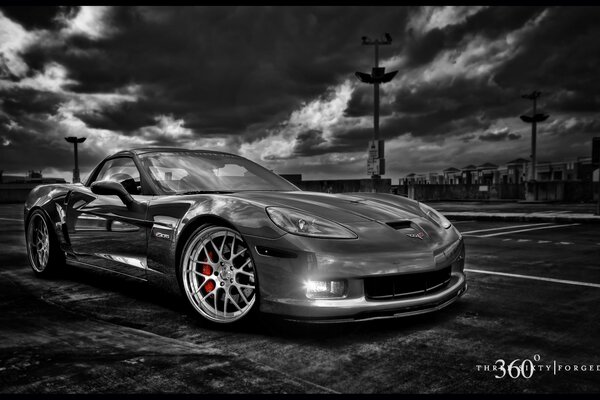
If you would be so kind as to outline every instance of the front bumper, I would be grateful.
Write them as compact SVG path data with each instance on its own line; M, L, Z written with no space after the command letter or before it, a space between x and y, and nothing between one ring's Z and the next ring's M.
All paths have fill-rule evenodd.
M341 322L406 316L436 311L449 305L465 293L467 286L464 270L464 242L456 230L444 231L447 235L435 241L408 241L404 235L400 236L394 230L382 236L380 227L365 224L363 228L368 234L359 235L358 240L318 240L290 235L285 235L277 239L267 239L256 237L246 237L255 261L260 292L260 308L262 312L280 315L287 319L315 322ZM420 294L383 300L370 298L365 293L365 279L376 277L382 278L425 272L433 272L450 267L450 280L444 287ZM342 299L309 299L306 295L306 281L311 280L340 280L347 281L347 291ZM265 247L285 251L274 256L266 256L257 250Z
M304 300L282 299L275 301L267 301L266 304L261 304L261 309L266 312L282 315L287 319L311 322L315 323L322 322L348 322L387 318L403 317L437 311L451 304L464 294L467 289L467 285L464 273L453 273L450 282L446 288L431 294L398 300L378 301L369 300L364 297L349 299L321 300Z

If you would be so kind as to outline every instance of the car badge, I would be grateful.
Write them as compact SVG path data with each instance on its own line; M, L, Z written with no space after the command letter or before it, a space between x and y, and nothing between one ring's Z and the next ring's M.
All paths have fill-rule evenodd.
M166 239L170 239L170 235L168 234L163 233L159 232L155 232L155 237L157 238Z
M419 232L417 233L410 233L406 234L408 237L413 238L417 238L421 240L423 240L425 236L426 236L424 232Z

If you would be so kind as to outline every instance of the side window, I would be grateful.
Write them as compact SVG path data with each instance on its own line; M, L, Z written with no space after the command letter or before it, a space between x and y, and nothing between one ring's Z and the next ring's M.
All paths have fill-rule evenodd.
M127 157L122 157L120 158L116 158L108 161L103 165L96 178L95 181L106 180L113 181L121 183L130 194L141 194L141 188L140 173L132 159Z

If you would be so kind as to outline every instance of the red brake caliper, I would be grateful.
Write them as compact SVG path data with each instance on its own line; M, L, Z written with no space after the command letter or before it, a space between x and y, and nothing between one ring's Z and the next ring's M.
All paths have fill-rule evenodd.
M209 280L204 286L203 288L204 294L206 294L214 290L215 286L215 282L213 280ZM207 277L212 275L213 271L210 265L206 264L202 264L202 267L200 272ZM213 261L214 257L214 253L212 251L208 251L208 257L203 260L205 262L210 261L208 260Z

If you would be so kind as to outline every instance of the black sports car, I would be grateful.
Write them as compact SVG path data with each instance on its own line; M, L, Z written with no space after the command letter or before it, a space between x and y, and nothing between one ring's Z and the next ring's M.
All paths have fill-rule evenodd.
M57 184L41 185L32 190L25 204L26 241L30 264L36 274L43 275L51 273L65 263L106 269L145 281L155 282L182 293L199 315L213 322L228 323L241 320L255 310L282 315L290 319L318 321L369 319L417 314L441 309L459 298L467 288L463 267L465 250L461 235L444 216L425 204L396 195L375 193L329 194L302 191L281 177L240 156L221 152L158 148L142 148L117 153L104 159L92 172L85 184Z

